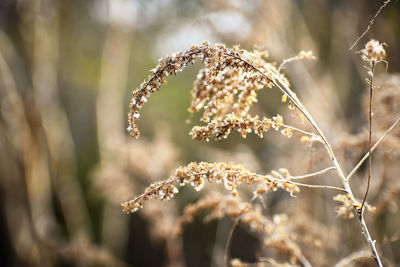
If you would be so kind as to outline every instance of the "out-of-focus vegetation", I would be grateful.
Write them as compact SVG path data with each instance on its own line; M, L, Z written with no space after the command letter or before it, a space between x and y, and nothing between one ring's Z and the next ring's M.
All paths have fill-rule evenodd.
M286 66L285 71L295 91L328 135L347 173L367 151L366 71L356 51L361 50L368 39L373 38L386 43L388 69L382 64L376 68L377 88L385 88L376 97L373 139L377 139L400 114L400 3L394 0L384 8L367 34L352 51L347 50L363 31L383 1L338 0L305 0L301 1L251 0L87 0L83 1L3 0L0 4L0 216L1 262L8 266L223 266L225 246L233 222L227 218L203 224L201 214L183 229L180 237L171 237L171 231L184 206L197 200L202 194L186 188L173 202L152 203L138 214L128 215L121 212L120 202L126 201L138 194L151 182L164 179L180 165L193 161L234 161L262 174L279 167L290 168L291 173L300 174L316 170L322 160L315 146L293 145L294 140L281 140L279 134L269 133L262 139L250 134L245 140L236 134L221 142L194 142L188 134L198 116L189 117L190 90L200 66L196 63L177 76L169 77L167 85L149 99L151 103L143 108L139 124L143 139L134 140L126 133L128 106L132 91L145 79L160 57L189 48L192 43L222 42L228 45L239 44L248 50L256 48L269 51L269 60L278 64L302 50L313 50L316 60L295 62ZM285 212L288 217L288 232L295 234L304 255L314 266L330 266L351 254L367 248L356 222L336 218L332 191L304 190L294 199L281 192L266 196L264 215L271 217ZM367 201L378 208L374 214L366 213L367 220L385 264L400 264L399 250L400 212L398 208L400 183L397 179L400 141L398 125L378 150L373 160L372 188ZM253 263L262 256L281 260L279 253L263 249L258 240L246 227L239 225L232 238L230 257ZM259 93L257 105L254 109L257 114L287 113L287 108L280 103L280 94L270 89ZM352 180L356 195L361 200L366 186L366 168L362 168ZM333 181L327 174L323 181Z

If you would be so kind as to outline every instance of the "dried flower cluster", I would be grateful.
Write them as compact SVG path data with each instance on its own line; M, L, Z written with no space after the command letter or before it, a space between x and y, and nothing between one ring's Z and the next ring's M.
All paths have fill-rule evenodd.
M350 219L354 218L354 205L352 202L346 195L342 194L337 194L333 199L336 201L341 203L341 206L337 207L336 212L338 217L341 217L346 219ZM364 205L368 211L373 212L375 211L375 207L374 207L370 205L366 202ZM360 209L361 207L361 203L357 203L355 208Z
M278 131L282 127L281 133L285 136L290 138L293 134L292 130L284 125L282 116L278 115L273 117L272 119L264 117L265 118L261 119L257 116L252 116L248 114L243 115L239 116L233 113L226 115L225 119L219 118L213 120L206 126L195 126L191 131L192 138L195 140L206 140L208 141L211 135L215 135L216 139L219 140L227 138L230 133L237 130L243 138L246 138L247 134L253 131L259 136L263 138L263 133L269 130L271 127Z
M143 206L144 202L151 199L168 200L172 198L179 191L175 185L178 183L182 186L190 184L198 191L202 189L206 181L217 183L223 183L226 189L230 191L233 196L237 196L237 186L243 183L249 184L258 183L259 187L256 193L265 192L281 188L291 193L300 191L297 185L292 183L288 180L276 178L270 175L262 176L251 172L247 169L240 165L235 165L231 163L209 163L205 162L195 163L193 162L186 166L178 168L173 176L164 181L154 183L145 189L144 193L132 200L122 203L123 209L126 213L135 212Z
M252 71L249 65L245 64L241 60L234 58L237 64L232 64L227 68L224 67L226 63L220 62L229 58L213 60L206 63L204 68L200 70L198 77L194 83L194 87L192 91L192 102L189 110L191 113L198 112L202 107L204 109L202 120L208 123L212 117L217 118L222 118L230 108L233 114L239 116L247 114L253 103L257 102L257 91L265 87L273 87L271 82L276 74L278 75L277 71L273 65L264 61L263 58L267 56L266 52L254 51L251 53L244 50L240 50L238 46L233 48L238 54L229 53L222 45L218 48L225 50L223 55L230 54L242 58L254 65L259 66L262 71L268 74L268 78L260 73ZM235 97L238 97L235 103ZM223 68L220 69L221 64Z
M273 86L273 81L278 78L281 83L289 84L286 79L271 63L267 63L263 58L267 55L266 52L255 51L249 52L237 46L230 49L221 44L211 46L205 41L201 46L194 45L187 51L172 55L160 60L158 66L152 70L148 80L142 83L134 93L130 104L129 123L128 131L133 138L138 138L140 134L135 122L140 116L139 112L149 96L161 87L166 81L166 77L180 71L189 64L193 64L196 58L201 58L206 66L199 72L192 91L192 102L188 112L194 113L204 108L202 121L207 122L207 126L193 128L192 135L194 139L207 140L211 134L216 134L218 139L225 138L232 130L237 129L244 137L248 131L254 130L259 135L281 119L280 115L274 120L267 119L261 120L256 117L251 117L248 113L250 108L257 100L257 91L263 88ZM286 129L284 135L291 136L290 130Z
M370 62L374 64L385 60L386 56L386 52L384 48L385 43L379 43L379 41L373 39L369 40L362 51L361 49L361 56L364 61Z
M280 187L290 193L292 197L294 193L296 193L300 191L300 190L298 186L290 181L291 176L288 170L284 168L282 168L277 171L273 170L269 174L265 175L265 178L272 181L287 181L280 184ZM271 187L271 186L264 183L259 183L255 191L253 192L254 196L255 197L259 196L272 190L277 190L277 187Z

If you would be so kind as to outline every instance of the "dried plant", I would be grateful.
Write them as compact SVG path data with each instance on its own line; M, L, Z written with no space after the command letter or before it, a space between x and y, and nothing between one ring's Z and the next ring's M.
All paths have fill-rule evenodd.
M238 194L239 184L257 185L253 192L253 199L279 188L286 190L292 195L299 192L301 187L328 189L336 190L342 192L333 199L343 204L338 210L338 215L358 219L364 236L376 262L381 267L381 261L364 219L364 207L371 211L374 208L365 202L368 190L362 201L357 200L343 171L330 144L322 130L290 87L288 80L273 64L265 61L269 53L255 50L250 52L239 47L228 48L221 44L213 46L205 42L201 45L194 45L187 51L171 55L159 61L159 65L151 71L152 75L134 92L130 106L128 131L132 137L138 138L140 134L136 122L140 116L140 111L150 95L159 89L166 81L166 77L181 71L189 64L193 64L196 58L200 58L205 65L199 72L192 91L192 102L189 109L190 114L204 110L201 119L206 125L193 127L190 134L194 140L209 140L213 135L218 141L226 138L236 130L244 139L248 133L254 132L260 137L271 128L278 130L285 136L291 138L294 131L301 134L299 139L304 142L316 141L323 144L333 165L316 172L298 176L292 176L287 169L280 169L267 175L256 174L242 166L231 163L220 163L193 162L186 166L178 168L169 179L151 184L141 195L129 201L122 203L123 210L128 213L137 212L149 199L169 200L179 192L177 186L192 185L196 191L200 191L206 182L223 183L225 187L235 198L226 198L214 195L203 199L197 203L186 208L179 224L191 221L195 213L202 209L212 209L207 219L219 218L223 216L233 217L256 228L264 229L271 223L264 221L253 221L257 218L265 218L253 206L240 200ZM287 125L279 114L270 118L249 114L250 109L257 100L257 93L260 89L277 87L282 94L282 102L290 101L288 107L300 121L307 120L313 131L311 132ZM369 83L372 91L375 64L385 60L386 54L383 44L371 39L360 53L362 58L370 64L369 75ZM324 174L334 169L343 187L328 185L319 185L297 182L297 180ZM290 244L292 257L290 262L295 264L301 254L293 243L286 241L278 244ZM312 57L312 53L302 52L298 56L284 61L282 65L293 60ZM372 153L371 137L368 156ZM370 175L368 176L368 188L370 183ZM282 250L288 250L276 244ZM273 243L263 242L269 245Z
M396 23L399 6L389 0L373 1L360 5L359 1L341 1L340 7L321 1L264 0L130 1L93 0L89 1L35 1L17 0L0 3L0 233L3 250L2 266L194 266L375 266L397 266L400 261L399 247L400 159L400 76L398 72L398 39ZM139 85L130 104L129 132L135 139L124 133L127 91L132 84ZM138 80L154 63L155 67L142 85ZM367 36L385 36L388 47L379 41L366 39ZM180 51L153 63L154 55L164 55L173 50ZM242 46L201 43L200 38ZM165 80L185 69L184 75L172 78L164 88ZM120 212L120 202L126 212L135 214L128 216ZM190 95L183 90L192 82ZM363 31L357 39L353 33Z

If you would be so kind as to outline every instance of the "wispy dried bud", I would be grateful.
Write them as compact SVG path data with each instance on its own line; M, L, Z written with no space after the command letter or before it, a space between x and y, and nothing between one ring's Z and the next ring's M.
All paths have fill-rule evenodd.
M382 61L386 58L386 52L384 48L385 43L379 43L379 41L372 39L368 41L363 50L361 50L361 56L364 61L367 61L372 63L376 63Z

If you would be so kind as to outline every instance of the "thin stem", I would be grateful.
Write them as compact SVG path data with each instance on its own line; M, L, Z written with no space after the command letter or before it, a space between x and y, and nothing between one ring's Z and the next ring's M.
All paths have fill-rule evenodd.
M307 258L304 258L306 257L302 254L300 254L298 258L301 263L302 263L304 267L312 267L311 263L309 262Z
M391 0L386 0L378 10L374 16L369 23L366 29L357 39L349 49L349 51L353 49L354 47L359 41L369 30L373 24L374 24L375 20L382 10Z
M231 245L231 241L232 241L233 234L239 222L239 218L236 218L233 225L232 226L231 230L228 237L226 246L225 251L224 258L225 262L225 266L228 267L230 266L229 259L229 253Z
M360 212L363 213L363 210L366 199L369 192L371 179L372 163L372 153L371 149L372 143L372 108L373 88L373 81L374 75L375 65L374 61L371 61L371 69L369 85L370 89L369 100L369 139L368 144L369 152L369 159L368 176L367 187L361 206Z
M322 142L321 138L317 135L313 133L308 132L295 127L284 124L283 123L282 127L290 129L294 131L298 131L297 132L312 136L312 137L316 138L320 141Z
M273 177L269 175L262 175L255 173L249 172L248 174L256 176L264 180L270 180L278 182L290 184L304 187L311 188L331 189L338 190L346 193L348 192L344 189L339 187L324 185L307 184L298 182L294 182L289 180ZM227 171L227 173L240 173L240 171ZM308 176L311 177L311 175Z
M322 170L312 173L298 176L292 176L291 175L290 180L297 179L301 179L308 178L314 176L320 175L325 173L331 170L333 170L337 168L333 166L330 167L326 168Z
M371 152L373 152L377 147L390 132L400 121L400 116L386 131L379 139L374 145L371 149ZM370 153L369 152L364 155L364 156L352 170L345 179L349 180L361 166L365 160L369 157Z
M292 61L298 60L297 56L289 58L283 60L281 64L279 66L277 70L279 72L280 74L280 72L283 67L283 66Z
M283 68L286 64L291 62L294 61L299 61L303 59L304 58L316 59L315 57L311 55L311 56L306 57L304 56L300 56L303 51L297 55L293 57L288 58L283 60L281 64L279 66L277 70L280 74L281 69L283 69Z
M362 213L359 213L358 216L359 221L362 229L362 233L366 239L371 241L367 243L369 244L372 253L372 257L373 257L378 267L383 267L382 263L375 247L375 240L372 240L371 236L370 235Z
M285 181L284 182L295 185L310 188L314 188L329 189L338 190L346 193L348 192L344 189L339 187L325 185L321 185L307 184L297 182Z

